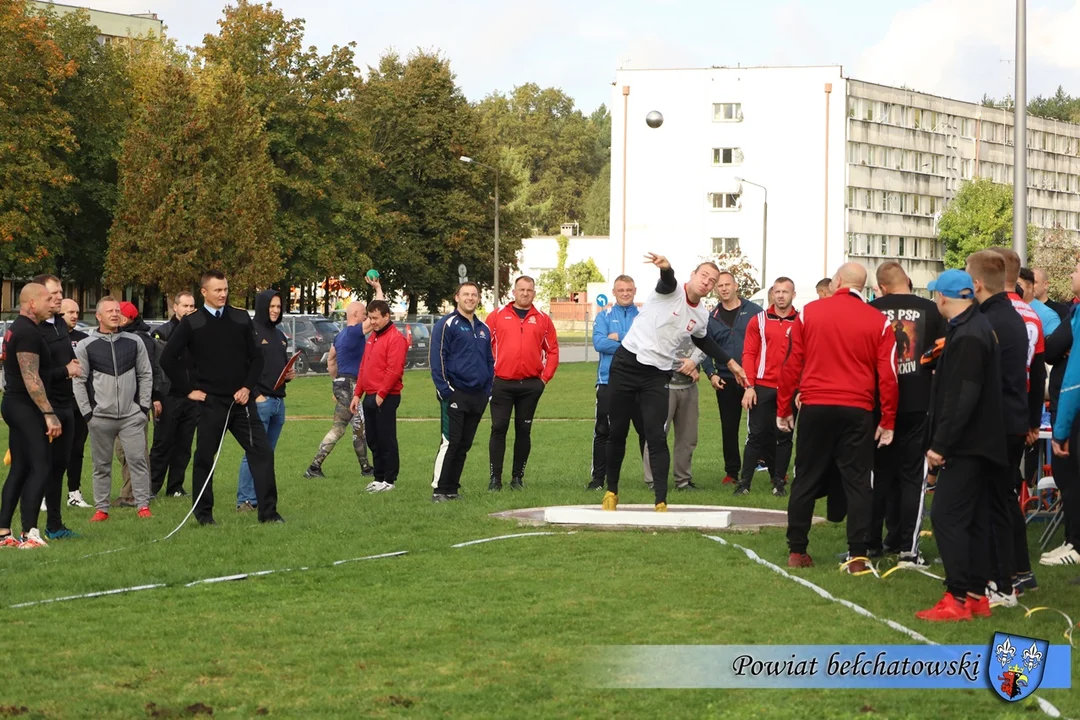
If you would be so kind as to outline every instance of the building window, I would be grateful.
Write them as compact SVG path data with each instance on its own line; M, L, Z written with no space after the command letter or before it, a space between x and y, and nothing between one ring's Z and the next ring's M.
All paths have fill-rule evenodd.
M899 237L898 240L898 253L897 253L900 258L905 256L905 237Z
M741 103L713 103L713 121L738 121L742 120L742 116Z
M740 254L739 239L735 237L715 237L711 239L712 241L712 250L714 254L719 254L736 255Z
M966 138L974 138L975 134L975 121L971 119L965 118L961 120L961 135Z
M718 166L731 165L740 165L743 159L743 154L740 148L713 148L713 164Z
M709 193L709 199L712 209L717 210L733 210L738 209L739 197L739 193Z
M888 244L889 246L888 236L882 235L880 237L880 241L881 255L888 255Z

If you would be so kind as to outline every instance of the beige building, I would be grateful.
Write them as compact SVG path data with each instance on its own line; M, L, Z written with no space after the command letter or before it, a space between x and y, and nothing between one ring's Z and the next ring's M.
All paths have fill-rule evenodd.
M1010 111L849 79L847 83L847 255L873 271L883 260L896 259L906 266L917 288L923 288L942 268L943 251L936 224L946 204L954 197L964 179L983 178L1009 185L1013 182L1013 117ZM1029 223L1044 230L1059 225L1075 236L1080 228L1080 125L1028 116L1028 187Z
M50 9L61 15L82 10L88 14L90 23L98 28L99 32L98 40L103 44L127 40L131 38L161 37L163 33L163 23L158 18L156 13L135 14L131 15L93 9L86 7L39 1L30 3L37 9Z

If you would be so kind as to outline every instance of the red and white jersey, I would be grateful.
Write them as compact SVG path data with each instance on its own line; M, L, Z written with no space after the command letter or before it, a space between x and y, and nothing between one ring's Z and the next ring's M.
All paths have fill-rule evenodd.
M1035 355L1045 353L1045 338L1041 320L1033 308L1014 292L1010 292L1006 294L1016 310L1024 321L1028 339L1028 349L1026 359L1026 365L1028 380L1030 385L1030 375L1032 362Z
M793 351L801 355L801 323L798 311L793 311L785 317L778 316L773 305L768 310L757 314L748 322L743 348L742 365L747 374L748 387L762 386L773 388L779 388L781 368Z

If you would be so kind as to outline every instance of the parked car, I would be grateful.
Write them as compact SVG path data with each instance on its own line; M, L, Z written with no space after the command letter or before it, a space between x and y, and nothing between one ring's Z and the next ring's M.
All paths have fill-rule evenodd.
M404 322L396 322L395 325L408 342L408 348L406 362L406 368L425 368L429 366L430 334L428 327L420 323Z
M299 375L311 371L326 371L329 351L340 329L337 323L320 315L307 315L285 314L279 327L289 340L288 351L290 355L298 351L302 353L296 362L295 369Z

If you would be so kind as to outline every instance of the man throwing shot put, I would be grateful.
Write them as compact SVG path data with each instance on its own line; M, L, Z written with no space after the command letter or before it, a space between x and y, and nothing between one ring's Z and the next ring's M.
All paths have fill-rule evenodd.
M619 480L630 423L636 407L640 409L654 483L656 511L666 512L667 480L670 462L665 429L668 410L668 387L678 346L688 335L699 349L725 365L740 384L746 386L746 376L741 366L708 336L708 311L701 302L714 288L720 275L719 267L710 262L700 264L680 290L673 269L665 257L650 253L645 260L660 269L660 278L654 295L648 299L612 361L609 383L612 399L609 415L610 429L607 454L607 490L602 503L603 510L617 510Z

